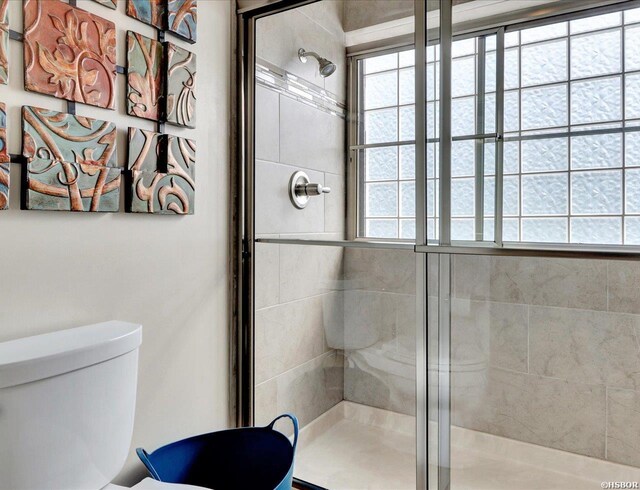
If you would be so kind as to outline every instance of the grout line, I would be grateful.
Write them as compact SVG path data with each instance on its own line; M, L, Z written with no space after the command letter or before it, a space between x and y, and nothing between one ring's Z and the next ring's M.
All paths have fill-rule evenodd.
M609 276L610 278L609 272L610 264L608 260L606 263L606 311L610 311L609 296L610 298L609 289Z
M343 351L335 349L331 349L315 357L301 363L288 369L269 378L264 380L259 383L255 384L256 387L268 382L276 379L279 377L291 372L308 364L324 357L328 357L333 355L337 355Z
M530 321L531 305L527 305L527 325L526 323L527 329L527 374L530 374L530 361L531 357L530 352Z
M608 407L609 399L608 386L605 385L605 415L604 420L605 428L604 435L605 433L604 448L604 459L607 460L608 458Z
M603 383L598 383L586 381L582 381L570 379L551 376L535 373L526 373L522 371L519 371L501 366L495 365L491 365L491 367L498 370L515 374L551 380L560 381L574 385L596 386L600 386L604 387L607 386ZM619 387L614 388L620 390L635 391L633 388Z
M323 296L331 295L342 291L335 290L331 290L326 292L321 293L307 296L297 299L295 299L268 306L258 309L256 309L256 313L265 311L274 308L281 306L290 305L290 304L305 301L311 299L315 299L320 298Z
M282 298L282 275L281 271L282 265L282 246L278 244L278 304L282 304L280 302Z

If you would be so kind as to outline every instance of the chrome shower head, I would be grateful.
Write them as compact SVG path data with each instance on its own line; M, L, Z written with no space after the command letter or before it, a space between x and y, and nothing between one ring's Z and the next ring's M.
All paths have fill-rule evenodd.
M318 61L319 65L319 72L322 77L327 77L333 74L336 69L336 65L332 62L320 56L314 52L308 52L303 48L298 49L298 56L299 60L303 63L307 63L307 57L310 56L314 58Z

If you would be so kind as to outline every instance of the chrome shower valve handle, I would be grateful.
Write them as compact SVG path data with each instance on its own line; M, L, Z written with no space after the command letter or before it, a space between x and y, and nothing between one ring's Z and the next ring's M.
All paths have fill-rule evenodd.
M318 196L324 193L330 193L331 189L322 185L318 183L309 183L305 184L300 184L296 186L296 194L301 195L314 196Z
M293 174L290 180L289 187L289 192L291 201L294 206L299 209L305 208L309 201L310 197L331 193L331 189L319 183L311 183L308 176L305 172L299 171Z

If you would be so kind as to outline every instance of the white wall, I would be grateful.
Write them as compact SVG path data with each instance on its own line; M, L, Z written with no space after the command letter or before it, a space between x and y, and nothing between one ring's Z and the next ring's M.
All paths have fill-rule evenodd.
M198 128L184 131L167 125L166 131L197 139L196 215L187 217L80 213L19 211L20 165L12 165L11 209L0 213L0 341L112 319L140 322L145 328L141 350L137 414L132 447L142 446L151 449L185 435L226 427L228 418L227 263L229 152L230 1L199 1L198 12L198 42L192 47L168 35L168 39L196 52L198 59L197 100ZM8 107L8 145L11 153L21 153L21 105L27 104L65 111L65 102L46 96L23 91L22 43L10 41L10 84L0 87L0 98ZM116 112L78 104L77 113L112 121L118 125L118 159L123 165L126 157L126 132L129 125L152 130L153 123L125 115L125 76L118 75ZM119 65L126 65L126 28L153 37L154 29L125 15L125 0L119 0L117 12L89 0L79 0L78 6L116 22L117 30L117 56ZM143 474L133 452L118 483L131 483ZM22 2L10 1L10 28L22 32Z

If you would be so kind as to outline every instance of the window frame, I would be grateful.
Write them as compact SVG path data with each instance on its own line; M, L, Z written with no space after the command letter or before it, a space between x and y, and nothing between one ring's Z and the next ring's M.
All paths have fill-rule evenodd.
M620 166L600 169L620 171L622 183L621 198L621 212L614 217L621 219L620 244L571 243L571 218L574 214L571 209L571 188L568 189L568 211L561 217L567 220L567 242L524 242L521 222L524 217L522 206L522 176L528 174L522 172L520 154L518 173L519 186L518 241L502 242L502 229L505 221L502 215L504 173L502 169L504 159L500 147L506 142L517 141L519 146L526 139L537 139L535 135L523 135L522 120L522 104L519 105L519 127L517 132L506 135L500 126L504 119L504 109L498 101L504 102L505 89L504 84L504 35L511 32L611 13L620 12L622 17L618 26L600 27L584 32L572 33L568 23L567 33L558 39L566 39L567 49L567 78L558 84L566 85L568 93L568 110L570 114L571 87L574 81L616 77L621 80L621 121L601 123L589 123L588 126L617 123L619 127L600 129L586 129L582 131L568 120L564 131L552 132L539 137L562 137L570 141L573 137L584 135L619 134L624 141L626 133L640 131L640 119L626 120L625 115L625 101L626 77L630 74L640 74L640 70L625 71L625 34L627 29L640 26L640 21L625 22L623 11L639 8L638 1L608 5L521 22L515 22L485 29L479 27L451 37L452 42L469 38L478 38L483 40L492 35L497 36L496 47L497 59L502 52L502 63L496 62L496 133L485 133L478 128L485 122L479 111L476 116L476 130L474 135L450 138L454 141L467 140L483 141L483 145L476 145L475 170L476 187L475 196L475 240L455 240L451 243L444 243L431 239L422 247L418 238L418 248L433 250L436 246L484 248L510 248L522 251L527 249L552 250L604 251L608 253L622 249L623 253L640 251L640 245L624 244L625 234L624 222L626 217L640 215L627 213L625 194L625 144L622 145L622 162ZM352 199L348 199L349 213L352 218L347 234L350 239L363 241L410 242L415 240L365 237L365 209L364 165L359 156L359 150L377 144L364 145L363 92L362 88L364 73L360 73L358 67L361 61L371 57L415 49L414 42L397 45L391 45L361 53L348 55L350 66L349 89L358 96L349 100L349 107L352 118L351 124L355 131L349 131L348 144L350 170L358 179L348 178L348 189ZM571 39L576 36L602 33L619 29L621 39L620 52L620 70L610 74L576 77L571 77ZM494 226L494 236L492 240L483 240L483 231L485 216L483 201L485 175L479 171L479 160L483 159L484 152L479 156L478 147L483 147L488 142L496 142ZM479 47L485 42L476 42L476 110L484 110L484 87L479 87L484 80L480 73L486 69L486 46ZM523 88L521 68L521 50L524 45L519 37L517 46L519 53L518 87L514 88L520 100ZM417 219L424 218L424 227L427 223L426 208L423 213L416 209L416 231L420 228L417 223ZM402 144L416 144L416 140L398 141L385 145L398 147ZM566 170L569 187L573 169L569 162ZM439 142L438 138L426 139L426 143ZM443 202L438 202L438 211L442 214ZM628 121L639 125L628 127ZM399 184L401 180L399 174L396 180ZM359 83L354 87L353 79Z
M375 148L396 147L415 145L416 139L411 140L364 144L364 92L363 88L364 74L359 70L366 59L391 54L396 54L415 49L414 42L389 45L359 53L348 55L349 71L349 92L348 109L350 113L347 143L348 163L348 207L348 222L347 239L357 241L381 241L393 243L414 243L415 239L389 238L374 238L365 236L366 224L365 212L366 206L365 177L365 170L362 155L367 149ZM401 218L398 211L398 217L394 218L399 222ZM401 68L387 70L399 72ZM399 176L395 181L399 184L401 180ZM399 109L402 105L388 106L395 107ZM415 175L413 180L405 180L415 182Z

